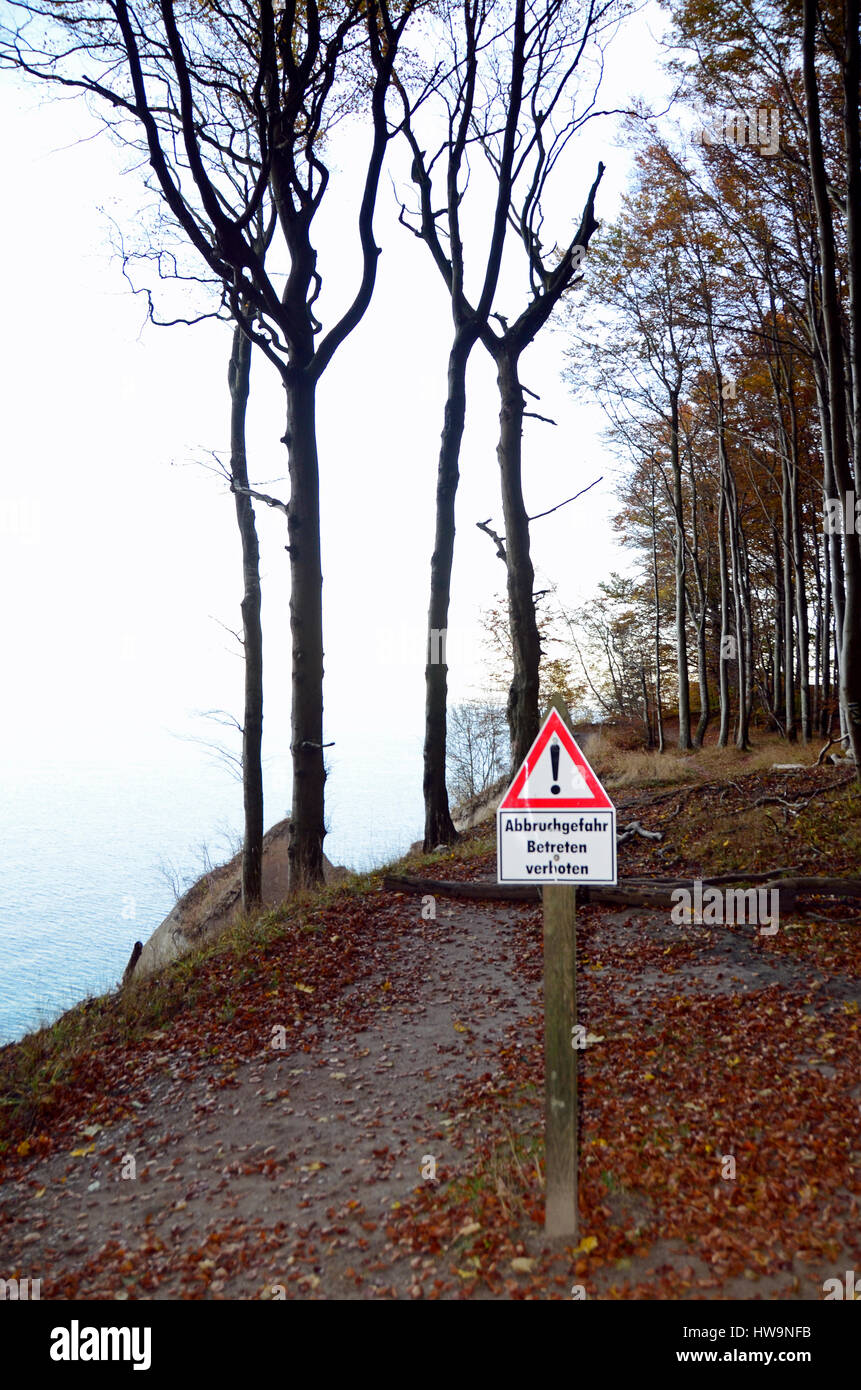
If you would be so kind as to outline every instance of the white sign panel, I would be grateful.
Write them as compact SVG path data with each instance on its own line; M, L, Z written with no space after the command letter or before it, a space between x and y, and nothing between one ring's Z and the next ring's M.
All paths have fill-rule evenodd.
M616 810L556 709L552 709L497 811L498 882L502 883L607 885L616 883Z

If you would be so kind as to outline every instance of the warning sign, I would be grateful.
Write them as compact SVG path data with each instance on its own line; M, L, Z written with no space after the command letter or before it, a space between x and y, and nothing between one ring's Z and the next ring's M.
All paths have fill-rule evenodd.
M566 883L613 884L617 883L615 808L557 710L551 709L536 739L497 810L498 881L502 883Z

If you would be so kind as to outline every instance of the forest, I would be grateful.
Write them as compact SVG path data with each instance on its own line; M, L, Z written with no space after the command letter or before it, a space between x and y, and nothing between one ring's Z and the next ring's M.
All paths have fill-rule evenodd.
M688 1346L729 1336L710 1359L825 1363L850 1345L846 1322L813 1318L811 1303L860 1298L858 930L861 840L861 0L188 0L6 0L0 9L0 67L29 93L84 104L140 189L147 213L113 228L122 270L155 327L208 325L225 343L212 409L230 420L229 447L209 465L230 504L242 662L241 760L244 830L241 854L195 881L131 958L120 983L0 1050L0 1296L68 1300L148 1301L146 1311L174 1300L605 1300L606 1321L588 1323L594 1343L633 1373L704 1356ZM386 382L349 425L365 452L333 459L325 447L323 378L380 302L382 220L427 269L446 315L438 429L432 444L433 549L409 555L424 587L423 837L396 861L357 874L326 859L327 769L326 577L337 562L352 576L387 525L415 535L410 486L382 513L373 443L387 427ZM486 685L469 701L453 677L464 646L452 641L472 422L491 400L499 492L467 523L499 586L482 615ZM262 519L272 511L289 565L292 808L264 837L264 671L289 622L270 623ZM540 527L609 479L618 562L577 610L563 594L585 558L569 544L570 576L544 569ZM541 509L529 508L552 420L530 352L546 345L564 396L601 421L606 478L594 476L576 437ZM249 439L252 370L284 391L267 422L289 485L266 479ZM349 553L328 559L329 481L365 469ZM618 53L645 18L660 61L619 102ZM227 1336L216 1316L190 1346L197 1375L260 1340ZM408 359L423 328L406 275L387 328L391 350ZM35 972L43 920L28 902L22 952ZM103 944L83 885L79 936L93 952ZM502 871L507 834L525 836L526 868ZM370 658L353 678L385 701L384 681ZM355 625L386 638L383 596ZM662 1321L656 1341L656 1301L698 1303ZM804 1312L762 1314L762 1301L805 1300ZM623 158L626 186L611 199L609 169ZM112 499L93 500L94 546ZM62 827L60 851L75 868L75 838ZM490 396L475 391L477 362L489 372Z
M405 154L410 177L396 186L404 233L412 233L437 269L452 319L437 469L434 538L428 578L424 788L426 849L457 839L449 805L448 627L456 508L472 351L490 353L499 390L498 464L504 536L482 523L505 566L506 590L494 618L507 663L507 748L498 756L517 767L537 734L543 694L567 674L593 718L636 720L648 748L701 746L713 724L720 745L749 746L752 729L768 729L788 741L833 740L857 766L861 752L858 496L861 496L861 276L858 3L752 3L718 7L692 0L664 5L664 71L673 97L664 109L640 101L609 114L600 107L604 66L636 8L628 0L357 0L353 4L189 0L135 5L122 0L7 5L0 34L0 62L56 97L79 93L119 144L135 156L155 211L134 258L149 265L156 291L147 290L153 322L159 322L161 285L170 281L177 322L215 315L229 322L230 461L221 464L235 500L244 587L240 596L246 685L241 719L245 823L242 902L258 901L262 832L263 635L255 506L284 512L291 574L292 752L291 880L297 889L321 881L326 808L323 721L323 571L315 397L322 373L357 328L375 293L379 190L396 148ZM537 592L524 490L530 459L524 450L524 420L542 417L520 361L541 332L565 327L561 366L575 396L601 403L621 482L615 526L631 558L628 573L609 576L585 619L548 615L546 592ZM350 127L366 134L356 217L343 222L357 266L352 295L335 309L324 293L328 267L318 257L314 220L335 189L339 131ZM252 486L244 438L251 360L254 355L277 373L284 390L285 418L272 424L288 453L289 498L276 497ZM576 149L585 127L613 114L631 147L632 179L613 221L601 221L602 162L585 176Z

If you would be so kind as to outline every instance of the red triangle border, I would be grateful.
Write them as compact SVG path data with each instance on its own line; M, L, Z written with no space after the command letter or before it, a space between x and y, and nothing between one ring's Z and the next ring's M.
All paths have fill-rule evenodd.
M521 810L570 810L577 809L614 810L613 805L555 707L552 709L498 808L499 812ZM592 797L569 798L553 797L522 797L522 789L530 773L536 766L550 739L555 733L581 772L592 793Z

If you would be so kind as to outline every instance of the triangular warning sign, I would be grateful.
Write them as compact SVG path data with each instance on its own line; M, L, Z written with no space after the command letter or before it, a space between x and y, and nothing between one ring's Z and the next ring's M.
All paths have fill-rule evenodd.
M575 809L614 809L604 789L556 709L552 707L535 740L498 809L502 810Z

